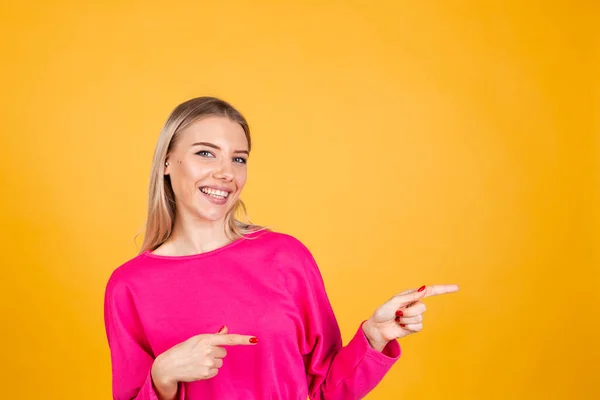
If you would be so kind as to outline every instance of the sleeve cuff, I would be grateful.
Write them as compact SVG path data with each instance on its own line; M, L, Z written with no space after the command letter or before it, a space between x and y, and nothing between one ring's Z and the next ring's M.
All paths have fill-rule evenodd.
M151 374L151 370L150 372L149 370L144 387L147 392L147 398L151 400L159 400L156 392L154 386Z
M147 387L148 393L148 399L153 400L159 400L157 393L152 380L151 372L149 372L147 376L147 380L145 384L145 387ZM181 382L178 385L177 399L180 400L185 400L185 384Z
M365 321L363 321L360 325L354 337L351 341L348 346L353 346L367 357L385 366L390 367L400 358L402 351L400 346L397 340L390 340L381 352L380 352L372 348L367 339L362 328Z
M185 384L182 382L180 382L178 386L178 400L185 400Z

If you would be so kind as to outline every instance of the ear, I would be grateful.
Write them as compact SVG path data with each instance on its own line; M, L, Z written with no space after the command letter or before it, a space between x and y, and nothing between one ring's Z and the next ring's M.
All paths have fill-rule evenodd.
M164 176L169 175L169 170L170 162L167 160L166 159L164 166Z

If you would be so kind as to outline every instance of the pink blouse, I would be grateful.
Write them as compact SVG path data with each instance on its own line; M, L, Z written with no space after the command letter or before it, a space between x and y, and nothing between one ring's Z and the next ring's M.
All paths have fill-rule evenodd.
M401 350L397 340L390 341L381 353L371 348L362 330L362 322L349 344L342 346L341 334L318 267L308 249L294 237L269 230L250 234L216 250L190 256L162 256L145 252L128 261L113 272L107 284L105 296L105 327L111 354L113 397L117 400L158 400L149 374L155 357L188 338L201 333L215 333L225 324L231 333L256 336L259 344L248 346L226 346L228 353L218 374L210 379L180 384L179 399L198 400L247 400L252 399L271 400L349 400L362 398L377 385L400 356Z

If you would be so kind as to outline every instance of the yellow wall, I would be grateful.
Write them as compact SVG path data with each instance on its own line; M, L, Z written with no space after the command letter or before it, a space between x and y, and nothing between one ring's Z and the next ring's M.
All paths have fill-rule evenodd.
M95 1L15 2L1 5L2 157L0 215L2 223L2 360L0 368L2 399L110 399L110 367L102 317L103 286L112 270L136 253L133 237L141 229L145 214L147 180L153 148L162 123L174 105L193 96L210 94L228 99L245 113L254 131L255 146L245 198L253 221L296 235L310 247L319 262L346 341L362 319L396 292L423 284L459 283L461 293L429 300L424 332L403 339L404 357L367 399L546 399L591 398L598 394L596 382L599 350L598 200L600 149L598 138L597 68L598 8L592 1L524 2L432 1L419 2L317 1L147 2Z

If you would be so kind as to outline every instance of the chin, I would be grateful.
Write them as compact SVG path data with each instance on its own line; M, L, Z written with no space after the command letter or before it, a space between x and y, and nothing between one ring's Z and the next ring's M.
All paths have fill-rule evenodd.
M197 214L200 218L207 221L216 222L224 219L227 214L225 213L210 213L200 211Z
M226 217L227 213L231 210L231 207L224 209L208 209L204 208L197 209L197 215L201 218L208 221L215 222L222 220Z
M203 197L200 198L198 202L195 202L195 214L199 217L204 220L213 222L217 222L224 219L228 213L232 210L237 201L239 197L234 195L227 199L225 203L219 204L212 204L212 202Z

